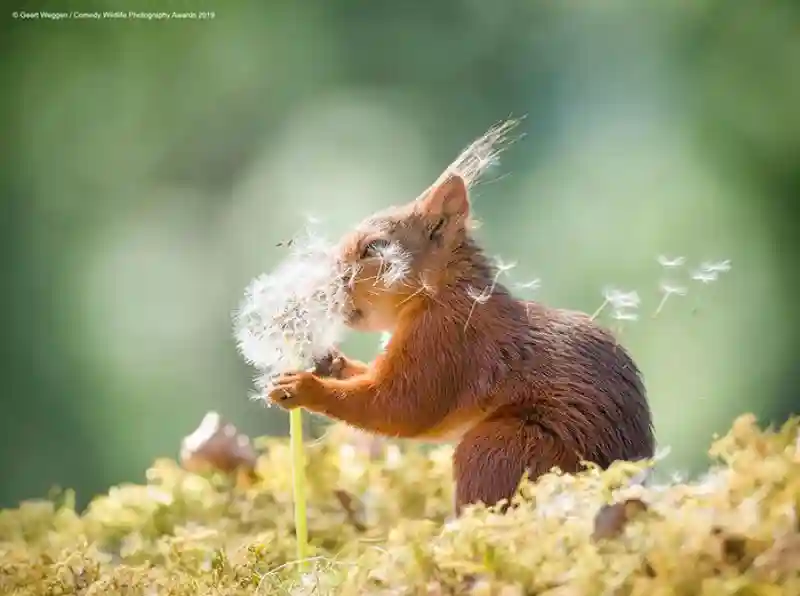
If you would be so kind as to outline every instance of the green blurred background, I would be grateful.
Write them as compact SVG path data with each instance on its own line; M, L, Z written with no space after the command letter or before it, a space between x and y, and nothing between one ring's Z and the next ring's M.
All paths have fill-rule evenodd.
M800 172L800 3L735 1L593 2L442 0L435 2L97 2L7 3L3 20L4 160L1 176L3 260L0 451L0 506L45 494L52 485L75 487L81 504L113 483L139 481L154 457L176 455L181 437L193 430L208 409L216 409L252 435L286 433L287 416L248 400L253 375L235 349L229 318L250 278L275 265L283 250L274 245L299 229L307 214L319 216L332 236L376 209L409 200L430 184L464 146L501 118L527 114L520 131L526 134L473 192L474 208L483 225L479 233L490 253L518 263L510 281L543 280L534 297L550 304L593 312L607 284L640 292L642 320L624 325L623 335L646 375L661 445L672 448L664 467L690 473L704 469L708 442L741 412L754 411L765 425L798 410L798 237ZM692 267L706 259L732 259L733 270L707 286L688 281L689 295L670 299L659 318L652 319L664 274L657 255L685 256ZM14 20L12 10L38 11L49 10L214 10L211 20ZM344 346L353 355L368 359L377 349L377 337L353 336ZM686 271L669 277L684 283Z

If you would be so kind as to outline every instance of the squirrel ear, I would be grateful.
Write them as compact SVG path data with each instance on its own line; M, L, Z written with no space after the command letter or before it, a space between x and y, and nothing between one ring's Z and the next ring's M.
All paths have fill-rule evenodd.
M465 218L469 215L469 203L467 187L462 177L456 174L450 174L444 181L433 187L422 201L422 207L425 212L431 215L441 215L446 217L457 216Z

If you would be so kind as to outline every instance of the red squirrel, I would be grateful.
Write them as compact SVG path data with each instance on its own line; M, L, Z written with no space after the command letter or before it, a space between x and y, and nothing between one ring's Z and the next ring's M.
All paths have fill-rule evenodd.
M348 284L347 325L355 330L392 332L385 350L368 364L337 354L325 366L312 372L299 371L282 375L269 393L269 400L285 409L301 407L377 435L432 441L457 441L453 458L456 516L468 505L480 502L488 506L511 500L525 471L532 480L556 467L569 474L579 471L586 460L606 469L614 461L653 458L655 443L651 414L639 368L610 332L584 314L515 299L497 277L498 272L471 235L471 214L468 182L458 173L447 174L413 202L374 214L343 238L337 248L339 261L351 272ZM385 263L381 253L390 245L407 255L407 269L396 283L378 284Z

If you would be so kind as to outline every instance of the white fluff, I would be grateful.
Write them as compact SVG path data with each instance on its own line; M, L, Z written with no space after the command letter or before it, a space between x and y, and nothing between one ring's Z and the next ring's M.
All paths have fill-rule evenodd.
M324 357L340 340L346 329L344 322L343 309L345 299L343 271L337 266L331 246L320 236L307 229L303 235L293 239L291 253L273 272L261 275L254 279L245 290L245 296L234 316L234 327L238 348L245 359L260 371L255 383L262 398L266 394L275 378L285 372L308 369L313 366L315 359Z

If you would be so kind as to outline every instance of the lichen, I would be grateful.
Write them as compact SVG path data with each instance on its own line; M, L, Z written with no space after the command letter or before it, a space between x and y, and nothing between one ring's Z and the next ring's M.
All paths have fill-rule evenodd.
M453 520L450 446L427 451L392 443L383 458L352 448L335 433L308 445L308 525L313 554L312 571L299 576L295 560L290 453L287 439L261 439L254 482L242 484L223 474L188 472L168 458L154 462L143 485L121 485L94 499L84 512L77 513L70 492L0 512L0 594L36 595L49 594L112 595L365 594L582 595L607 594L646 595L715 594L764 595L800 594L800 418L777 429L759 430L752 416L743 416L709 449L714 464L702 478L686 483L646 486L631 481L643 466L622 462L605 471L591 468L577 475L548 474L535 483L524 482L512 508L503 515L477 505Z

